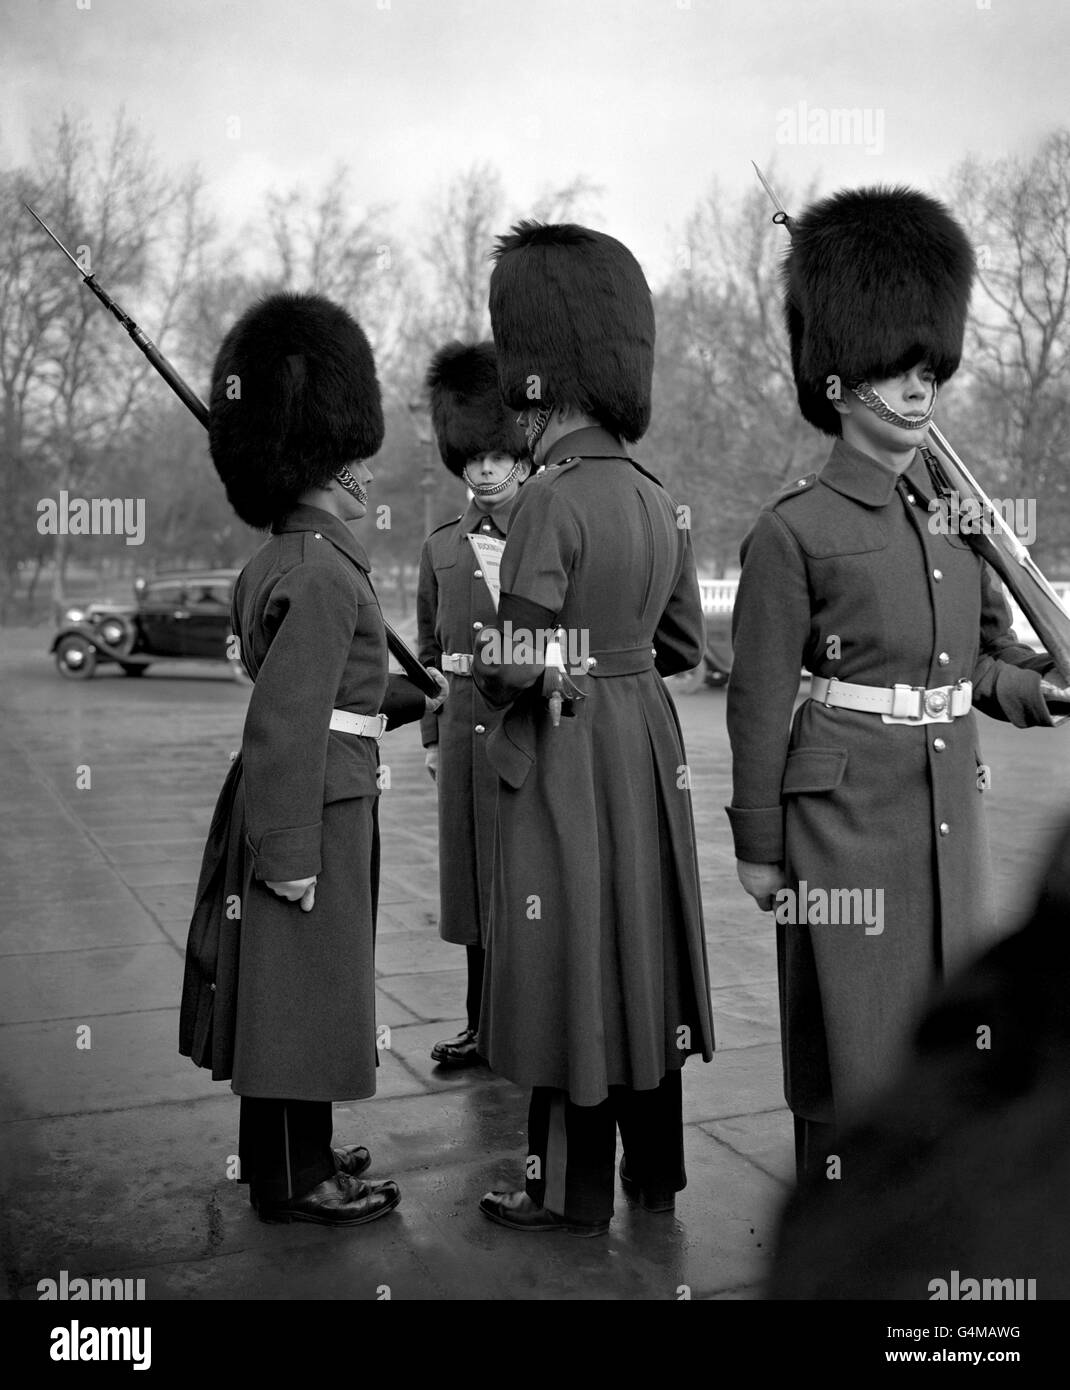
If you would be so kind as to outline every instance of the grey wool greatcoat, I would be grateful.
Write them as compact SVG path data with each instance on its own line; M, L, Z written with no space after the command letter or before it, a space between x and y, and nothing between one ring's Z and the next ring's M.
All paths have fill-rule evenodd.
M577 657L582 633L598 665L574 681L587 697L554 729L532 665L478 660L476 677L496 705L511 701L488 739L488 755L500 776L496 857L480 1032L481 1048L494 1071L520 1085L556 1087L584 1107L605 1101L611 1084L651 1090L693 1052L712 1057L713 1028L688 772L679 722L661 676L693 668L702 657L703 622L689 532L680 528L673 501L655 479L626 457L623 444L601 429L587 428L565 436L549 448L545 468L524 484L513 511L501 569L502 595L498 627L557 623L575 634L569 645Z
M424 697L405 677L388 677L385 630L365 551L342 521L321 509L300 505L272 529L274 533L243 570L235 587L233 621L246 667L254 680L239 753L223 785L206 846L188 943L180 1020L180 1050L242 1095L318 1101L367 1098L375 1092L374 932L378 882L377 741L328 729L332 710L386 714L391 725L411 722L425 711ZM314 907L307 913L268 889L265 882L299 879L318 874Z
M784 864L793 893L807 892L806 908L793 914L786 899L776 928L786 1099L798 1117L838 1123L874 1095L894 1072L933 985L983 950L996 937L982 803L987 782L973 711L949 723L885 724L881 715L805 701L792 717L802 665L815 675L886 688L900 683L928 689L972 680L974 707L1018 726L1053 724L1039 685L1052 660L1016 642L999 583L962 537L930 529L932 485L919 453L898 485L893 471L838 440L823 471L792 484L764 508L742 546L742 570L733 618L734 666L729 682L727 716L733 755L733 804L728 810L739 860ZM868 921L820 907L815 889L829 901L834 890L870 890Z
M450 674L450 698L440 710L425 715L422 726L423 745L439 747L437 779L439 835L440 935L446 941L463 945L485 944L493 857L497 777L485 754L486 733L495 715L469 675ZM437 528L426 540L421 556L417 604L419 655L424 665L441 669L442 654L471 654L477 630L495 621L495 606L467 536L472 532L504 540L505 531L472 503L462 516Z

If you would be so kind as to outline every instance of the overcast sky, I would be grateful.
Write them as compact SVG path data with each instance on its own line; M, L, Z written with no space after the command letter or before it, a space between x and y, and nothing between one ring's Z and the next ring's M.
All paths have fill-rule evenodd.
M823 188L879 181L909 181L931 190L967 152L988 158L1028 153L1042 133L1070 121L1070 4L1063 0L479 0L0 0L0 156L6 165L29 158L33 137L64 106L107 125L120 101L168 164L199 163L226 226L235 229L259 211L266 190L302 184L315 191L341 161L352 168L352 188L366 204L388 204L393 227L417 228L422 208L454 174L484 160L500 167L510 206L521 211L543 190L583 174L604 188L598 222L633 248L655 283L671 265L683 222L716 177L729 195L750 185L750 158L776 166L795 187L817 175ZM801 142L799 129L820 141L822 112L858 107L867 120L854 144Z

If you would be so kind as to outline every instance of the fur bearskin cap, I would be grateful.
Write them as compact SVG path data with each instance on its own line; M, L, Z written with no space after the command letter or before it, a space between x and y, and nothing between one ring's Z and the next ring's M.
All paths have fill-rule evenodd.
M915 189L899 186L842 191L813 205L791 223L792 243L784 265L785 310L800 411L809 422L830 435L840 435L840 418L827 395L830 375L840 378L841 390L859 380L878 380L900 374L924 358L941 384L953 375L959 365L974 269L974 254L965 232L943 204Z
M518 458L527 455L525 431L517 422L517 411L506 404L500 393L496 355L493 342L484 342L470 345L453 340L434 354L426 379L433 427L443 462L452 474L460 476L469 459L482 453L499 452Z
M572 224L546 225L522 221L498 241L490 284L490 310L502 395L512 408L568 406L593 416L610 432L629 443L640 439L649 425L655 330L652 296L639 263L625 246L610 236Z
M326 485L340 465L374 455L382 444L384 429L379 388L372 351L361 328L345 310L321 296L284 293L269 297L249 309L226 335L213 367L209 417L209 439L212 459L234 509L244 522L262 530L284 514L307 488Z

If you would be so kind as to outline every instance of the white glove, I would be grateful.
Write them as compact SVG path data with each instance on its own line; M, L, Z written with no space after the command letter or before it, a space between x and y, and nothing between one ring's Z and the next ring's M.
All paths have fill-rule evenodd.
M312 911L315 895L316 875L312 877L289 881L265 881L268 888L277 895L291 902L299 901L301 909L306 912Z

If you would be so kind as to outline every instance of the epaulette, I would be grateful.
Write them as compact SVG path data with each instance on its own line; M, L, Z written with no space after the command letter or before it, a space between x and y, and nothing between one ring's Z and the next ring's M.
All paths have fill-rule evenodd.
M804 494L813 488L818 478L818 474L816 471L785 484L782 488L766 505L767 509L777 507L790 497Z
M540 479L549 482L576 467L582 460L582 456L575 456L564 459L561 463L550 465L544 465L524 483L525 487L532 481Z
M449 527L456 525L462 518L464 514L462 513L442 523L430 532L428 538Z

